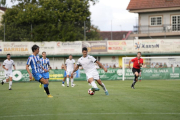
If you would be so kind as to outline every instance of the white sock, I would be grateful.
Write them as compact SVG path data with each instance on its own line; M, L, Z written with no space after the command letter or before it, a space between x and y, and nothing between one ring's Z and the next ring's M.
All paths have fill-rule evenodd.
M67 85L69 85L69 78L67 78Z
M103 82L100 86L101 86L106 93L107 90L105 86Z
M98 88L97 85L94 80L91 82L92 87L94 88Z
M6 80L2 80L2 81L6 83Z
M73 78L71 78L71 85L73 85Z
M10 89L12 85L12 81L9 81L9 89Z

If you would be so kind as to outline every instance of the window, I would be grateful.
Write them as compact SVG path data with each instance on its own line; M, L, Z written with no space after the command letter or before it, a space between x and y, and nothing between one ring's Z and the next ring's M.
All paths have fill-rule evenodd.
M180 15L173 15L171 19L173 20L171 20L172 22L172 31L180 31Z
M150 17L150 25L153 26L158 26L162 25L162 16L157 16L155 17Z

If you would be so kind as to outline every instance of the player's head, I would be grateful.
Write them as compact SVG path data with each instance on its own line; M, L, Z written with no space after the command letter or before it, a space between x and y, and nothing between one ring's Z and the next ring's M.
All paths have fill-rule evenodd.
M88 47L83 47L82 49L82 53L84 57L87 56L88 49L86 48Z
M39 46L35 45L33 45L32 48L32 52L36 54L40 53L39 52Z
M141 52L138 52L137 55L138 58L142 57L141 56Z
M71 60L73 58L72 55L69 55L69 59Z
M11 57L11 55L9 54L7 54L7 59L10 59Z
M44 50L42 53L42 57L45 58L46 58L46 52Z

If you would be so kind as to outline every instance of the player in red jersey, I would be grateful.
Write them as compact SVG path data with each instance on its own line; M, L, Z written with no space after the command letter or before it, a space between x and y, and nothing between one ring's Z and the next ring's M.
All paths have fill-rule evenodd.
M140 71L141 66L142 68L143 63L143 59L141 57L141 52L138 52L137 55L137 57L129 61L129 68L132 61L133 62L133 66L132 71L135 76L135 78L131 86L131 88L135 89L134 86L135 84L138 80L139 75Z

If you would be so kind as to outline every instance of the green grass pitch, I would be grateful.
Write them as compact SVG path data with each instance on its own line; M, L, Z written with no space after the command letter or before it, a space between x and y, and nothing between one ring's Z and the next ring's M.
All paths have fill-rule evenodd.
M99 85L100 91L96 92L94 96L90 96L87 91L90 87L86 81L75 81L76 86L73 88L62 87L60 82L50 82L50 86L49 86L51 94L55 97L51 98L47 98L46 94L44 93L43 88L39 88L39 82L21 83L13 83L12 91L8 91L8 84L0 85L0 120L180 120L180 80L142 80L142 82L138 82L135 87L137 89L131 89L130 86L133 81L103 81L107 88L109 92L109 96L105 96L104 92Z

